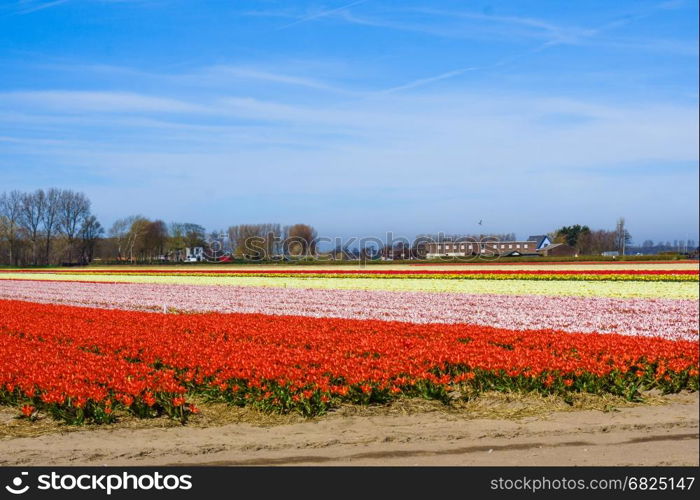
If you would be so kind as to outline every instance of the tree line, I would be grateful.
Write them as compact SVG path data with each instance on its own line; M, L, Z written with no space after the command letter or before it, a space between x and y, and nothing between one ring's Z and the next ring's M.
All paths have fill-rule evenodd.
M99 246L98 255L100 259L136 262L151 261L183 261L188 256L187 251L199 247L206 251L207 258L212 259L228 256L234 259L254 259L262 260L287 255L314 255L319 233L309 224L297 224L285 226L278 223L246 224L233 225L226 230L215 230L208 234L203 226L193 223L175 222L168 224L161 220L150 220L138 214L116 220Z
M550 237L554 243L564 243L576 249L578 254L583 255L599 255L604 252L609 251L616 251L623 254L632 241L631 235L626 228L625 219L621 217L617 220L615 230L610 230L600 229L596 230L592 230L586 225L577 224L570 226L564 226L549 234Z
M175 222L168 224L159 219L152 220L140 215L133 215L116 220L110 228L106 238L101 242L97 256L102 260L131 261L183 260L186 254L186 248L202 247L205 243L206 235L204 227L194 223L187 223Z
M135 262L184 261L196 247L205 248L209 257L254 260L273 259L290 256L317 255L322 240L313 226L306 224L283 225L278 223L238 224L208 234L203 226L189 222L165 222L159 219L152 220L138 214L118 219L106 232L91 210L91 202L84 193L66 189L49 188L26 193L16 190L0 194L0 265L26 266L31 265L86 264L94 260ZM655 243L647 239L641 246L631 247L632 238L626 227L624 218L619 218L614 230L599 229L593 230L586 225L564 226L548 234L553 242L567 244L575 248L579 255L599 255L604 251L655 253L666 251L691 252L696 249L694 240ZM421 250L421 241L458 241L466 239L512 241L516 239L513 233L493 235L439 235L421 235L411 242L403 238L385 242L372 238L370 244L357 248L346 248L338 244L323 253L334 259L369 259L380 257L391 259L421 258L425 252Z
M52 188L45 191L41 189L31 192L22 192L15 190L0 194L0 264L20 266L25 265L52 265L60 263L86 263L92 261L97 243L105 231L91 211L91 201L82 193L69 190Z
M578 253L584 255L597 255L606 251L616 251L629 254L635 253L650 254L656 254L664 252L675 253L692 253L697 252L697 244L693 239L661 242L656 243L652 240L645 240L639 245L632 245L632 238L626 227L625 218L618 218L614 230L591 230L588 226L577 224L570 226L564 226L549 234L554 242L567 244L577 249Z

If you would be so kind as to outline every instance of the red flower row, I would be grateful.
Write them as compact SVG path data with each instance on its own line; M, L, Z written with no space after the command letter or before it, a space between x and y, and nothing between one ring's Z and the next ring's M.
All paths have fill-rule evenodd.
M476 265L482 266L497 265L525 265L529 266L534 265L554 265L558 266L563 265L626 265L661 264L685 264L689 263L698 264L697 260L688 259L670 260L606 260L571 260L567 261L533 260L524 261L514 260L510 261L502 259L491 261L479 261L475 262L471 261L461 262L421 262L407 264L411 266L453 266Z
M163 412L182 419L193 409L185 403L184 392L198 392L239 404L251 404L278 411L298 410L306 414L317 413L342 400L360 402L380 401L403 394L442 398L457 385L473 389L609 392L631 396L644 387L658 387L667 392L698 387L698 343L605 334L576 334L551 331L516 331L470 325L412 324L380 321L216 313L176 315L38 304L15 301L0 301L0 402L23 406L42 407L69 421L93 420L108 421L117 405L144 417Z
M700 275L700 270L696 269L655 270L625 269L603 270L599 269L587 270L510 270L494 269L446 270L400 270L370 269L322 269L265 269L261 270L249 269L151 269L96 269L63 271L26 269L20 270L0 270L1 273L62 274L97 275L105 274L110 275L118 275L122 274L133 275L143 274L152 275L231 275L321 275L457 275Z

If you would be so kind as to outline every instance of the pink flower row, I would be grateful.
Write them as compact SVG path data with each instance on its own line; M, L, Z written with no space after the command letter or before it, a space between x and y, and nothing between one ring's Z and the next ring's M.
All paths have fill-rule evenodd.
M0 281L0 298L36 302L134 310L241 313L254 313L359 319L372 319L420 323L465 323L511 329L552 329L570 332L594 332L693 340L698 340L698 303L693 300L665 299L631 299L592 297L483 295L349 290L295 289L253 287L118 283L51 282L41 281Z

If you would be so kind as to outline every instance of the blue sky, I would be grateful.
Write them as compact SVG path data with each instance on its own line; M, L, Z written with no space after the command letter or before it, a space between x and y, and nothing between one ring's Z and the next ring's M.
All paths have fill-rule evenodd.
M698 10L696 1L446 1L327 0L322 2L205 0L1 0L0 19L0 191L55 186L82 190L92 198L94 211L106 227L120 216L139 214L168 221L193 221L212 229L245 222L312 223L326 236L373 235L388 231L407 236L425 232L515 232L520 236L545 232L563 224L584 223L597 228L613 228L616 218L624 215L635 241L698 237Z

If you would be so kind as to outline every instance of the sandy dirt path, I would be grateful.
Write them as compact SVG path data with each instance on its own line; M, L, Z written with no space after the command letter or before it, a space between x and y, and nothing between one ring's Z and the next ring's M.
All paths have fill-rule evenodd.
M516 420L498 419L468 419L453 413L432 412L400 415L378 415L372 416L332 414L316 420L266 427L240 423L206 428L187 427L136 429L104 429L50 434L29 438L6 438L0 441L0 465L374 465L698 465L698 396L685 394L672 398L667 405L627 407L610 412L589 410L585 411L558 412Z

